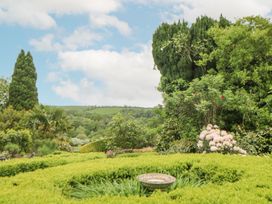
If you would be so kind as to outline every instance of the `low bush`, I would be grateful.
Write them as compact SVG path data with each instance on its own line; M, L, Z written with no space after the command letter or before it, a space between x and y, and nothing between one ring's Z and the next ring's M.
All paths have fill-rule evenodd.
M177 140L170 143L170 148L166 151L169 153L189 153L196 152L197 148L196 144L196 140L194 139L179 139L181 140Z
M266 129L260 130L257 132L248 132L241 130L241 129L237 131L238 138L237 139L239 144L246 150L251 154L257 155L262 154L271 154L272 152L272 128L268 128Z
M43 141L43 143L38 147L37 151L38 155L43 156L53 153L57 148L57 147L56 143L55 143L51 141Z

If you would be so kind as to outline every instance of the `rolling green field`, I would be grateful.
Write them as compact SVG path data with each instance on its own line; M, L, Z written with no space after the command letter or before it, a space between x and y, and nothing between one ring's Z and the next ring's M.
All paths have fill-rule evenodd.
M74 154L68 153L48 156L47 157L30 159L18 159L0 162L0 203L23 203L27 204L32 203L73 203L77 204L84 203L114 203L118 204L123 203L198 203L259 203L272 203L272 156L267 156L263 157L232 155L210 154L183 154L161 155L154 153L146 153L128 154L120 155L115 158L106 158L103 153ZM172 174L177 177L177 183L167 192L156 191L152 193L145 194L137 191L138 185L135 179L136 175L148 172L159 172ZM12 176L5 176L4 172L13 172ZM36 164L43 161L43 165Z

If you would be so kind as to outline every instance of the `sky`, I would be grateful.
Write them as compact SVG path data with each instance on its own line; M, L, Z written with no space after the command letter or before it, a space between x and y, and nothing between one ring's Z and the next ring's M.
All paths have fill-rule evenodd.
M152 107L162 103L162 95L157 89L160 78L160 72L155 70L152 55L152 35L158 26L163 22L172 23L182 18L191 23L200 15L207 15L216 19L222 14L232 21L239 18L250 15L258 15L269 18L272 16L272 0L48 0L44 1L30 0L0 0L0 77L11 78L16 60L21 49L31 52L38 75L37 85L40 103L47 105L62 105L133 106Z

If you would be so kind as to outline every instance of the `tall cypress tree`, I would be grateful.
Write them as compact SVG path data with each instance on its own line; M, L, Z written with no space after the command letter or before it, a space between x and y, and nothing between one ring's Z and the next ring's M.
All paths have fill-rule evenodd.
M37 75L35 67L33 61L33 59L30 53L25 54L24 50L21 50L16 62L13 75L12 76L12 80L10 84L9 91L9 105L13 106L14 109L19 110L27 110L32 109L37 103L38 105L38 95L36 85Z

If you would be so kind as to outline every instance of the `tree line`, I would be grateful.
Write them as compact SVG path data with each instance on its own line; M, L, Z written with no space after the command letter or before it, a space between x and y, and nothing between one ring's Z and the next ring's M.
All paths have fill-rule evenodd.
M195 141L201 129L209 124L215 124L226 130L234 133L242 147L252 154L272 152L272 51L272 25L270 20L257 16L244 17L234 22L229 21L221 15L218 20L203 16L197 18L195 22L190 25L185 20L172 24L164 23L158 27L153 36L153 55L156 68L161 72L160 89L164 97L164 125L158 146L159 151L166 151L176 145L182 151L196 152L197 148Z

